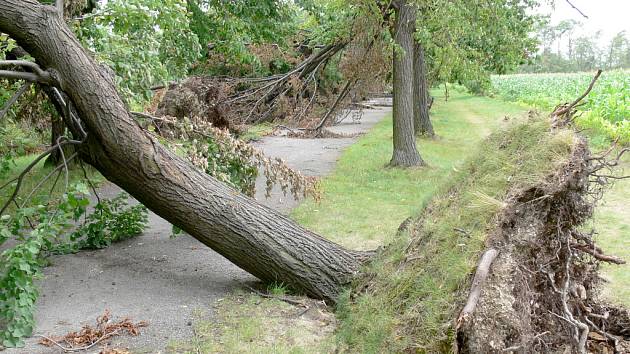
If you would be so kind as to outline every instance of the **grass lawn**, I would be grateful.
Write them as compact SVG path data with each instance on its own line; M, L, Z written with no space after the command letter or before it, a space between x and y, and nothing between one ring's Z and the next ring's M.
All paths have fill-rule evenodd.
M436 102L432 111L432 118L438 139L421 138L417 141L420 152L428 167L407 170L385 167L392 155L392 125L391 116L381 122L343 153L333 174L322 180L323 197L320 203L306 201L292 212L292 217L301 224L344 246L357 249L373 249L390 241L401 222L410 216L417 215L431 197L452 172L456 170L486 135L503 124L504 117L524 114L527 109L515 104L453 92L446 103L440 92L435 91Z
M596 208L592 226L599 234L596 239L603 250L608 254L615 255L625 260L628 264L620 265L611 265L607 264L603 265L604 276L609 282L604 285L603 295L613 302L630 308L630 263L630 227L630 179L618 180L605 195L603 201ZM626 175L630 174L630 156L625 156L622 166Z

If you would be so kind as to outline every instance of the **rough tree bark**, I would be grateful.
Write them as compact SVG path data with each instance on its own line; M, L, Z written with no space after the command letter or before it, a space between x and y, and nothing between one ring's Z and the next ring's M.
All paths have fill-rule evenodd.
M80 148L81 158L95 167L109 180L121 187L153 211L263 281L281 281L311 296L334 301L342 289L358 271L361 264L371 253L350 251L303 228L289 219L230 188L199 170L161 145L137 124L127 110L116 89L112 77L84 50L53 7L41 4L34 0L0 0L0 31L9 34L55 78L56 86L68 95L85 126L88 136L86 141Z
M414 93L414 129L416 135L423 135L431 137L435 135L429 113L429 95L427 81L427 71L423 46L416 41L414 44L414 81L413 85Z
M413 122L413 91L413 60L414 44L413 33L415 26L415 7L406 0L397 0L393 3L396 13L394 33L394 41L399 47L394 51L393 68L393 84L394 88L393 107L393 155L390 162L390 166L418 166L424 164L417 149L416 145Z

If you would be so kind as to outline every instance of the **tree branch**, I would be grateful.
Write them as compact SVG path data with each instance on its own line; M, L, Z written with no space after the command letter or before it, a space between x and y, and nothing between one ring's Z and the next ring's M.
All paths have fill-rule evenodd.
M574 5L568 0L565 0L567 3L581 15L585 18L588 19L589 17L585 14L578 8Z
M18 66L25 67L30 69L36 74L39 76L44 76L48 74L38 66L36 63L25 60L0 60L0 66Z
M24 80L30 82L39 82L40 79L38 75L32 73L22 72L9 71L5 70L0 70L0 78L3 78L15 80Z
M480 296L483 284L489 273L490 266L491 266L498 253L497 249L488 249L481 257L472 283L470 292L465 306L458 317L457 324L457 328L460 328L463 323L471 316L475 309Z
M63 19L64 15L64 1L62 0L56 0L55 5L57 11L62 19Z
M7 114L11 106L16 103L20 96L24 94L30 87L31 83L27 82L20 87L7 102L3 108L0 112L0 120Z
M571 243L571 247L591 255L598 260L605 262L621 265L626 263L624 260L614 256L605 255L600 248L594 246L582 245L575 243Z
M22 184L25 177L43 158L47 156L51 153L56 149L60 149L64 146L70 144L77 145L82 143L82 141L79 141L67 139L63 141L59 141L56 145L52 146L42 153L27 166L22 171L17 177L7 182L0 187L0 190L4 188L17 180L17 184L10 198L8 199L0 210L0 216L4 213L10 204L11 202L15 201L15 199L20 190Z

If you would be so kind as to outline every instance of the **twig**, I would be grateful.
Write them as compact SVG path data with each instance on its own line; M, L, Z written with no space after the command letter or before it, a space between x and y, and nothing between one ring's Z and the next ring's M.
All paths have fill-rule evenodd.
M90 349L105 339L106 339L115 335L118 335L118 330L115 330L115 331L108 333L105 334L98 339L94 342L87 346L75 348L68 348L63 346L51 338L44 335L35 335L37 336L45 339L49 341L57 346L66 352L75 352L82 351Z
M569 0L565 0L567 3L581 15L585 18L588 19L589 17L585 14L578 8L572 4Z
M454 228L453 229L453 230L462 234L466 236L467 237L471 237L470 231L469 233L467 230L460 228L456 227Z
M329 118L333 113L336 109L339 104L347 95L350 91L352 85L354 85L355 80L348 80L342 90L333 104L333 105L327 112L316 127L312 130L320 131L325 125Z
M68 144L81 144L81 141L71 140L64 140L53 146L49 148L41 154L28 165L22 171L17 177L9 181L0 187L2 189L11 183L17 181L17 184L11 197L8 199L0 210L0 215L2 215L6 210L11 202L14 201L21 187L24 178L29 171L41 161L44 157L48 156L51 152Z
M603 70L599 69L593 78L587 89L583 94L570 104L567 106L559 110L552 113L552 115L556 116L560 116L566 114L588 95L593 88L595 83L601 75L602 71Z
M91 179L88 177L87 172L82 160L80 158L79 160L79 164L83 172L84 179L86 180L93 192L97 200L97 204L100 204L101 200L99 195L94 184L93 184Z
M257 290L250 287L248 288L257 295L266 298L275 299L297 306L306 306L303 302L291 299L283 296L279 296L268 294L263 293Z
M46 181L56 172L60 171L60 170L65 166L60 164L56 167L48 174L38 182L38 183L31 191L24 200L21 206L19 207L23 208L30 199L35 192L39 190ZM77 151L70 156L68 157L67 162L69 162L73 160L78 155Z
M602 250L595 246L582 245L575 243L571 243L571 247L591 255L595 258L603 262L612 263L620 265L623 264L627 264L624 260L617 257L603 254Z
M11 106L16 103L20 96L21 96L30 88L31 84L32 83L28 82L22 85L13 95L6 103L2 110L0 112L0 120L7 114Z

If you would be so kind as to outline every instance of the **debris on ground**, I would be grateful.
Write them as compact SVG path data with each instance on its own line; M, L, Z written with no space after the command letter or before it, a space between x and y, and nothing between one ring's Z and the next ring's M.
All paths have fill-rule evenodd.
M105 310L104 314L96 318L96 327L88 325L83 326L81 330L77 332L73 331L61 336L41 336L40 344L49 347L56 346L67 352L73 352L90 349L100 343L115 336L124 335L138 336L140 333L140 328L148 326L147 321L142 321L134 323L128 317L116 322L113 321L109 310ZM109 349L105 347L99 354L125 354L130 352L125 349Z

